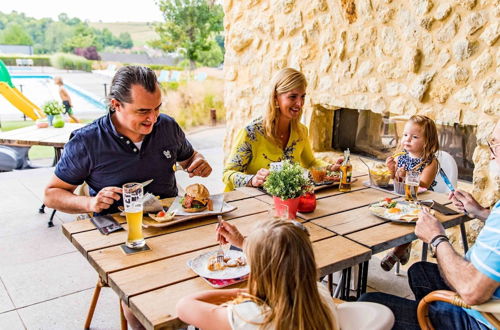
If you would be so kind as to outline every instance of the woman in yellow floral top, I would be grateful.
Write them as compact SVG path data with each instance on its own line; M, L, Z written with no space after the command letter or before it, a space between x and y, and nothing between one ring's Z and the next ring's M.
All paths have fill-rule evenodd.
M304 74L290 67L279 71L273 78L265 116L255 119L238 133L233 149L224 169L223 180L226 185L225 192L238 187L247 186L257 187L262 186L269 172L270 163L277 162L289 159L299 163L305 168L328 165L327 163L314 157L308 137L308 131L305 125L301 124L300 120L305 99L307 83ZM329 165L329 170L337 170L343 159L339 159L336 164Z

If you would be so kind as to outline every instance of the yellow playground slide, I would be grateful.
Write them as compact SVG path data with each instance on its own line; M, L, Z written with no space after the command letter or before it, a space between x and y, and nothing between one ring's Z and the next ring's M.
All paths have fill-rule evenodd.
M28 99L20 92L15 88L10 87L6 82L0 82L0 95L2 95L14 106L21 111L28 117L34 120L45 117L45 116L42 110Z

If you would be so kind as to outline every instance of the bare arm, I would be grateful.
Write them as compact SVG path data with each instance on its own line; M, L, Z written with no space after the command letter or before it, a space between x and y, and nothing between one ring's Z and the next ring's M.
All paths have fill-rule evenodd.
M429 188L435 179L438 169L438 164L436 159L434 159L429 165L424 168L420 177L420 186L425 188Z
M197 176L206 177L211 174L212 168L205 159L202 154L201 154L196 151L194 151L190 158L186 160L178 163L184 168L182 169L187 169L188 174L189 172L189 177Z
M44 204L48 207L53 208L68 213L99 212L110 207L115 201L121 199L121 188L117 187L108 187L104 188L94 197L74 195L74 190L76 189L77 185L72 185L63 181L54 175L45 189Z
M182 298L177 304L176 309L178 317L184 322L206 330L222 330L231 329L228 319L226 308L219 305L236 298L241 290L239 289L228 289L226 290L213 290L196 293Z
M474 265L456 253L451 244L447 242L443 242L437 246L437 257L442 276L446 282L450 284L466 303L472 305L480 304L490 299L493 293L498 287L499 283L493 280L476 269ZM415 234L425 243L429 243L432 239L438 235L444 235L445 231L442 225L434 216L424 209L421 213L417 222L415 230Z
M476 305L481 304L491 299L494 292L498 287L499 283L485 275L476 269L474 265L456 253L451 244L445 242L438 245L437 250L437 257L440 270L443 277L455 290L468 305Z

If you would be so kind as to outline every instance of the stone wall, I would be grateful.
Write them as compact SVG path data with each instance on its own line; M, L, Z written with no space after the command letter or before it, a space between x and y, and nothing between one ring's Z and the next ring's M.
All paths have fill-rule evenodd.
M255 116L262 114L267 86L274 72L285 67L293 67L304 72L308 80L308 99L304 112L305 123L309 125L315 151L328 148L323 136L330 134L332 111L340 107L371 110L378 113L389 111L397 115L426 114L439 122L478 125L478 147L475 152L474 192L484 205L500 199L500 178L488 178L489 152L485 142L500 111L499 83L500 65L500 51L498 45L500 30L500 0L262 0L224 0L226 41L225 70L225 91L224 95L228 126L225 147L227 153L238 129Z

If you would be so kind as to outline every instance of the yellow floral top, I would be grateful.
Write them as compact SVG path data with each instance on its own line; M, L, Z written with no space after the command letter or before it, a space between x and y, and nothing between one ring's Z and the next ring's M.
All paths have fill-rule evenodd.
M300 163L302 167L307 168L318 166L326 166L327 163L314 157L310 143L308 139L308 132L307 127L299 123L297 131L292 128L287 146L284 150L278 145L270 141L264 136L263 118L257 118L239 132L231 153L225 165L223 176L223 181L225 184L225 191L230 191L238 187L246 186L259 169L264 168L269 168L271 163L276 162L280 162L287 159Z

